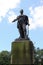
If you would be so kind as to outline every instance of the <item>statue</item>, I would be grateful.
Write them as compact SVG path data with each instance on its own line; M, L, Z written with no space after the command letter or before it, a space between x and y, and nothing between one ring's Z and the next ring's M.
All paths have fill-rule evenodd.
M20 35L20 37L18 38L23 39L21 38L25 39L29 38L27 37L26 26L27 24L29 26L28 16L23 14L23 9L20 10L20 14L21 15L17 16L18 17L11 22L19 21L17 23L17 27L19 31Z

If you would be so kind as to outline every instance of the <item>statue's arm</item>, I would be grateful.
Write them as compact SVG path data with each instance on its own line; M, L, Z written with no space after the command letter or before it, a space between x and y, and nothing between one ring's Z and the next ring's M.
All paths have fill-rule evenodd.
M13 22L17 21L17 19L15 19L11 22Z
M17 18L12 21L13 22L17 21L19 19L19 15Z

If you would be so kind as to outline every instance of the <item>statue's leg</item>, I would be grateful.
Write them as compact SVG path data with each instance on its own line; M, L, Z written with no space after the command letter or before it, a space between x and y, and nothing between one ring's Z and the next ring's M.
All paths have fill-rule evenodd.
M20 38L24 38L24 36L22 26L19 27Z
M23 27L24 37L26 40L26 24L23 24Z

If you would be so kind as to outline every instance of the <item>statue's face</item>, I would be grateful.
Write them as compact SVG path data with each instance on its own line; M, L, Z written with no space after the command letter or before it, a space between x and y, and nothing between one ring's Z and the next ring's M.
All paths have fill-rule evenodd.
M20 10L20 14L23 14L23 10Z
M22 12L21 15L23 14Z

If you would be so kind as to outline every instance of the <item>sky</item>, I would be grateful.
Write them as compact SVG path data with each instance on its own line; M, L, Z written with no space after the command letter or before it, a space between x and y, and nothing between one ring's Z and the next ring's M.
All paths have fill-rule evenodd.
M28 16L30 27L29 25L29 29L27 25L27 32L28 36L31 40L33 43L35 47L36 48L40 47L38 48L43 49L43 0L0 0L0 51L6 50L11 51L11 47L12 43L15 39L19 37L19 33L17 27L17 21L13 23L12 22L20 13L19 12L22 8L24 10L24 14ZM28 32L29 30L29 34Z

